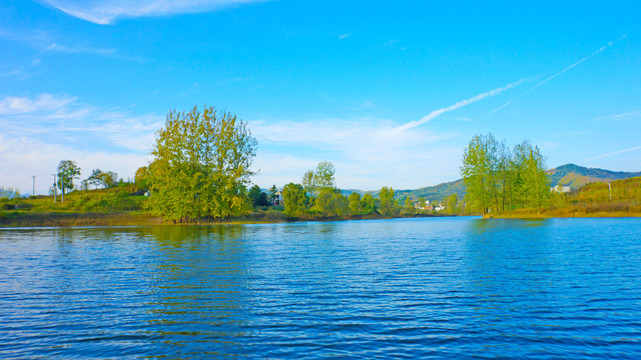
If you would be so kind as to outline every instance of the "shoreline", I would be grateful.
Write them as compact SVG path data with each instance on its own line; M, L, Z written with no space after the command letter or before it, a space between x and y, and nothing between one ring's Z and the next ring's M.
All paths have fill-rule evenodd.
M130 212L104 213L49 212L28 212L18 211L8 212L0 212L0 228L68 227L95 226L111 226L115 227L124 226L187 226L210 225L238 225L261 224L271 224L309 222L349 221L354 220L379 220L401 218L439 217L453 217L462 215L436 214L421 214L392 216L368 215L351 215L344 217L331 217L325 218L309 216L299 217L288 217L281 213L251 213L247 215L224 220L216 220L206 219L198 222L182 223L173 223L151 213L138 211Z

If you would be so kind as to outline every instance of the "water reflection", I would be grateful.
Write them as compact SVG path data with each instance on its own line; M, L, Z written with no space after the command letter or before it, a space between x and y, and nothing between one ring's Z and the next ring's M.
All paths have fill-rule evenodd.
M155 227L144 229L144 236L150 235L157 245L155 249L155 270L153 284L143 292L148 302L148 334L159 339L154 345L156 357L183 355L180 345L186 342L192 344L189 350L201 355L205 350L211 356L222 357L231 356L238 353L241 344L233 339L247 336L247 332L243 330L245 319L249 318L246 306L250 301L247 297L248 256L247 251L247 244L244 238L245 228L241 226L199 226L197 227Z

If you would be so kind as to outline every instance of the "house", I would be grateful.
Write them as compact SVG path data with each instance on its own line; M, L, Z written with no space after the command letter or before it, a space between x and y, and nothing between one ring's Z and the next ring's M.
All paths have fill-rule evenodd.
M572 190L570 186L565 186L557 185L553 187L550 187L550 192L563 193L567 193L571 191Z

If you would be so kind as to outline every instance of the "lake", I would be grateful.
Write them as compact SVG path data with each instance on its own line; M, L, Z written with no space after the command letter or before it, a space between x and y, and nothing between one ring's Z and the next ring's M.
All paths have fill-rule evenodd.
M175 226L108 228L0 229L0 358L336 358L359 359L384 358L584 358L641 359L641 219L484 220L476 218L419 218L407 219L228 226Z

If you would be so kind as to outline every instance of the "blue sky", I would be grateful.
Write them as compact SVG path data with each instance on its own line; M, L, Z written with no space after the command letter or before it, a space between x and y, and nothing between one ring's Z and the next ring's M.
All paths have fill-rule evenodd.
M337 184L343 188L376 189L386 185L399 189L416 188L458 179L462 150L474 134L491 132L511 146L527 138L541 147L550 168L567 163L625 171L641 171L641 3L636 1L521 2L397 2L176 0L135 1L131 0L10 0L0 3L0 163L0 184L31 192L31 175L36 175L36 192L45 193L60 159L77 160L86 178L94 168L115 171L127 179L148 162L154 136L169 109L185 110L206 104L234 113L246 121L259 144L254 182L263 187L301 181L302 174L324 159L335 163Z

